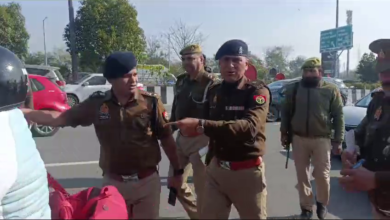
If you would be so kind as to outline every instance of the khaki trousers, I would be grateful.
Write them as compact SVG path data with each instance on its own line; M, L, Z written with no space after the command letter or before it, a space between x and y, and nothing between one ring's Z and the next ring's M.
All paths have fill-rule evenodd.
M108 175L104 175L103 180L103 186L111 185L116 187L121 194L124 198L126 202L129 214L133 213L132 214L133 219L158 219L159 217L160 200L161 186L160 178L157 172L141 180L135 181L123 182L112 179Z
M206 175L206 182L204 194L205 195L202 208L201 219L228 219L231 209L232 204L235 206L241 219L267 219L266 202L267 194L265 176L265 168L264 163L260 166L248 169L235 171L228 170L220 167L216 158L213 158L210 164L207 168Z
M199 211L201 210L205 180L205 170L206 168L199 154L199 150L207 146L209 142L209 138L204 135L193 137L186 137L181 135L179 131L176 139L177 149L177 153L180 162L185 171L183 175L183 184L181 190L178 191L177 197L180 202L187 213L191 219L199 219ZM187 180L191 173L192 170L193 178L196 196L196 200L191 188L187 185ZM173 172L172 167L170 167L170 175Z
M330 194L330 171L331 165L330 161L331 141L329 138L308 138L294 135L292 144L294 161L297 175L298 182L297 187L299 194L300 203L301 207L308 210L312 210L313 202L313 196L312 187L310 181L310 162L313 166L313 176L315 179L317 195L316 196L316 200L326 206L328 206Z

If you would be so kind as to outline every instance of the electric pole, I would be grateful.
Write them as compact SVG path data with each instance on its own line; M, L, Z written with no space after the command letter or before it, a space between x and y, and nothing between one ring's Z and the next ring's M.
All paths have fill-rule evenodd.
M347 20L346 21L347 25L352 25L352 10L347 10L346 12L347 16ZM350 56L350 49L348 49L347 52L347 63L346 72L347 76L349 76L349 72Z
M70 39L71 54L72 62L72 77L73 81L77 80L78 70L77 62L76 45L75 27L74 20L74 11L73 4L72 0L68 0L69 19L69 23Z
M47 18L46 16L43 20L43 32L44 48L45 62L45 66L49 65L48 64L47 57L46 40L46 36L45 27L45 22L47 19Z
M338 51L336 51L334 59L334 64L335 78L338 78L339 76L338 71L339 73L338 68L338 57L339 59ZM336 0L336 29L338 28L339 24L339 0Z

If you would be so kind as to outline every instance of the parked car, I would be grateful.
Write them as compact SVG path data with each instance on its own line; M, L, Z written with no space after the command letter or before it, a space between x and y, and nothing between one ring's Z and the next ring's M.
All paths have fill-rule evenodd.
M372 91L361 99L356 102L353 106L344 106L343 110L345 123L345 131L350 131L348 130L354 129L359 125L362 120L366 115L367 108L372 98L372 93L377 91L381 88L378 88Z
M40 76L44 76L48 78L52 81L56 83L61 89L64 89L64 87L66 84L66 82L62 75L59 71L59 68L57 67L46 66L36 65L25 65L26 70L28 73L29 74L39 75Z
M101 73L92 73L86 75L78 80L74 82L68 83L65 87L64 91L66 92L67 96L68 103L71 107L76 105L82 102L88 98L92 93L99 91L103 92L107 91L111 89L111 85ZM137 87L142 90L145 90L144 85L138 82Z
M71 107L67 103L66 93L60 89L58 85L50 80L46 77L30 74L29 73L29 78L31 83L31 87L33 96L34 105L34 109L39 110L54 110L59 112L63 112L69 109ZM31 130L34 136L39 137L44 137L53 136L57 132L59 128L50 127L50 126L39 125L34 123L31 127Z

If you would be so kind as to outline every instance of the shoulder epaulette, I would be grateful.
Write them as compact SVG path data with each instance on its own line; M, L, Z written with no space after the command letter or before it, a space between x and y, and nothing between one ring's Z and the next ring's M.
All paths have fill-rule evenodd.
M257 81L251 81L246 83L256 88L257 89L261 89L265 87L266 87L266 85L264 81L260 80L255 80Z
M92 99L102 99L106 97L106 93L101 91L97 91L95 92L90 95L91 100Z
M220 80L214 80L212 84L209 86L209 90L212 89L216 88L221 85L222 81Z
M150 97L159 98L160 96L158 94L142 90L140 90L140 94L145 96Z

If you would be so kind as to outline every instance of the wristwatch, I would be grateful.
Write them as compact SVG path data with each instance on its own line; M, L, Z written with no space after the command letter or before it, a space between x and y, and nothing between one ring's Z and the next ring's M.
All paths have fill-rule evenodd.
M173 175L176 176L180 176L184 174L184 169L176 169L173 171Z
M196 132L200 134L203 134L204 132L204 120L202 119L200 119L197 127L196 128Z

